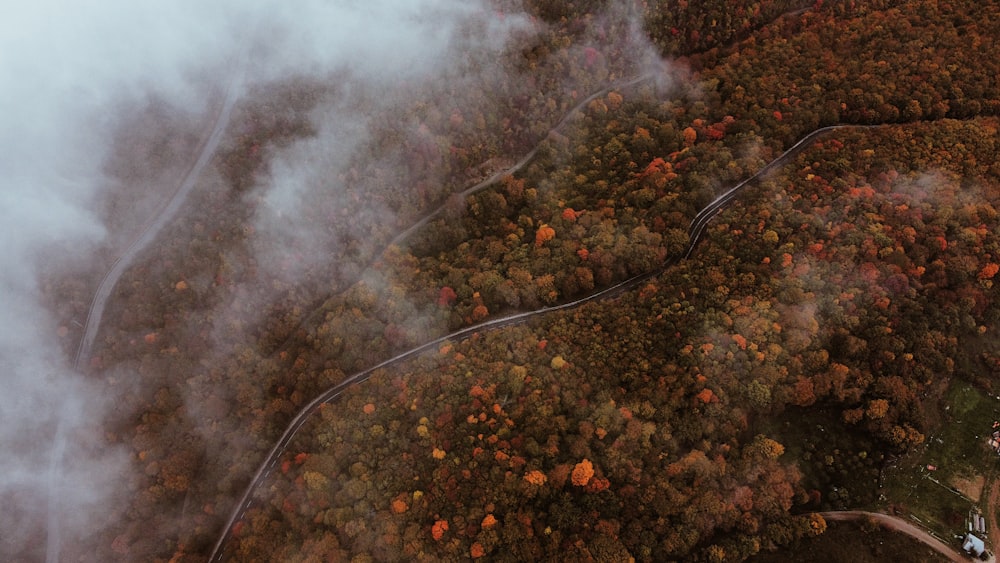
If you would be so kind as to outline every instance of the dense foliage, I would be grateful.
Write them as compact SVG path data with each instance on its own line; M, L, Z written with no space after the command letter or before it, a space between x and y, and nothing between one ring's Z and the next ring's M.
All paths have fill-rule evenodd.
M1000 165L996 165L1000 15L990 3L819 2L807 11L790 2L649 2L635 14L615 14L602 2L529 2L525 10L546 24L494 58L471 55L443 80L419 86L420 98L387 102L364 90L346 100L336 85L351 77L307 77L262 88L239 112L216 173L158 247L121 282L91 367L111 385L139 376L123 395L119 420L109 422L108 439L133 451L135 479L123 496L127 523L94 540L93 553L142 560L203 557L261 459L289 419L316 394L352 373L457 328L502 314L570 301L660 266L688 246L687 224L704 205L817 127L835 124L885 124L832 131L737 199L713 223L692 256L619 297L537 317L524 325L485 332L383 371L321 410L299 434L238 528L227 553L235 560L374 559L621 560L739 560L825 528L810 511L832 506L824 484L805 481L780 442L758 430L764 421L796 409L821 409L882 452L903 452L924 440L927 408L952 377L965 376L988 388L1000 353L993 341L1000 310L992 280L1000 269ZM349 154L327 154L309 181L325 187L294 217L316 246L255 235L268 206L258 186L293 148L320 135L316 109L334 104L366 117L371 138ZM453 197L536 148L528 164L473 192ZM442 205L445 210L405 240L390 244L395 234ZM49 288L83 308L79 281L66 280ZM689 57L650 70L650 50Z
M743 556L815 531L816 522L788 514L828 506L825 491L806 491L777 441L755 432L755 420L798 407L836 408L840 422L870 435L885 453L901 452L923 441L923 400L956 373L957 339L994 330L999 305L988 297L996 273L998 177L990 171L993 142L979 143L958 159L985 162L974 169L980 183L963 194L961 174L939 156L950 138L994 139L997 123L991 120L847 131L819 143L723 215L696 257L621 298L546 317L532 326L487 333L478 338L444 346L433 356L382 373L341 401L323 409L316 426L288 451L273 492L250 523L236 557L298 558L333 550L343 558L367 552L377 559L461 557L479 552L506 561L570 556L613 561L628 552L637 558ZM293 536L277 553L264 547L276 521ZM840 159L848 166L838 174L827 168Z

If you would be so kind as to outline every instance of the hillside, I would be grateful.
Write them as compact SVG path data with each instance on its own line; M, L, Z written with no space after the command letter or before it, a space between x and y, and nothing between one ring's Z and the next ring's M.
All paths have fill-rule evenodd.
M920 447L936 422L929 416L953 380L997 393L1000 245L1000 170L998 150L1000 7L973 2L647 2L621 11L609 2L496 1L497 14L523 14L533 24L494 52L469 51L464 61L389 101L342 76L309 76L257 85L236 109L222 150L179 218L120 282L89 365L93 377L126 391L102 433L130 453L132 478L121 494L122 518L98 537L74 540L101 559L204 561L262 460L296 413L320 393L368 367L475 323L579 300L632 277L653 274L621 293L450 340L418 356L385 366L323 407L297 432L223 547L223 558L241 561L357 560L742 560L824 532L820 510L851 508L876 497L873 481L846 501L837 492L851 472L876 479L888 459ZM783 444L772 428L795 417L822 417L839 449L823 468L784 453L806 444ZM711 221L689 256L689 224L706 205L816 129L839 124L747 186ZM324 111L364 115L366 136L347 154L326 152ZM300 205L276 202L254 186L308 161ZM85 278L51 279L46 289L68 318L86 307ZM142 385L123 385L129 373L141 376ZM487 24L468 22L470 37Z

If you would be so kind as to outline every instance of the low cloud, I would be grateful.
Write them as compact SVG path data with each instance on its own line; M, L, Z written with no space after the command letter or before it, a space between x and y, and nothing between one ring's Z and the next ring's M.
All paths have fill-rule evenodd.
M483 3L452 0L336 2L313 0L295 3L222 1L207 4L189 1L152 5L122 1L69 3L45 0L8 7L0 23L0 170L0 239L5 250L0 256L0 373L5 391L0 403L0 498L6 507L0 515L0 560L39 560L71 555L76 542L108 527L126 508L110 505L110 497L123 494L129 463L124 450L106 444L103 428L115 398L99 378L88 379L75 369L66 326L60 326L60 290L50 281L99 263L95 256L100 249L112 258L129 239L123 232L138 228L153 205L135 205L138 211L108 202L112 194L139 202L168 196L160 193L168 183L129 182L108 170L121 148L122 126L135 127L135 113L155 105L182 124L196 123L217 100L220 78L240 71L245 89L298 76L347 76L379 102L365 111L388 111L394 98L376 95L389 87L402 97L409 86L470 59L470 46L488 51L502 46L511 30L526 26L524 18L498 16ZM259 236L270 241L259 249L302 248L305 255L318 257L342 240L314 238L285 219L303 211L315 189L340 189L326 181L366 138L367 122L350 103L330 97L316 111L317 135L279 155L266 179L253 193L263 201L256 219ZM156 137L141 131L133 137L141 143Z
M172 122L184 133L206 119L226 84L237 84L241 96L302 77L328 82L310 114L311 135L274 151L267 167L242 196L253 201L251 252L263 270L292 285L348 245L371 244L371 233L331 228L322 221L296 221L296 217L352 206L356 223L373 225L385 235L438 199L431 194L399 201L364 201L366 181L392 183L396 178L367 177L353 165L375 156L384 170L419 170L410 181L432 184L448 176L448 145L471 123L498 132L486 154L499 160L516 157L521 147L507 139L502 118L489 113L502 97L531 99L539 88L522 85L497 62L512 36L545 32L540 23L517 14L501 14L485 1L446 0L346 2L311 0L296 2L222 0L206 4L189 0L155 5L117 0L68 4L43 0L8 9L0 23L0 164L0 311L0 373L5 391L0 403L0 480L0 560L37 560L79 555L72 547L114 525L128 506L110 502L127 497L131 462L123 448L108 446L104 432L117 400L99 374L89 379L75 369L65 311L66 291L56 280L88 269L96 274L115 258L160 202L169 197L175 170L165 165L160 178L131 161L128 143L140 145L135 154L165 155L178 170L193 157L185 143L145 149L163 135L154 128ZM573 107L573 96L633 74L668 74L631 12L599 14L578 42L551 60L567 66L550 93L562 107ZM376 154L363 154L373 133L396 124L400 142ZM132 394L142 378L116 366L114 374ZM79 281L71 298L84 303L94 289ZM159 123L135 117L153 106L165 116ZM418 93L433 102L402 116ZM219 323L241 315L220 304ZM413 318L407 328L415 333L428 330L424 322ZM474 100L463 95L470 84L482 91ZM366 280L371 286L391 283L378 277ZM330 207L315 209L317 197ZM135 175L119 174L131 165Z

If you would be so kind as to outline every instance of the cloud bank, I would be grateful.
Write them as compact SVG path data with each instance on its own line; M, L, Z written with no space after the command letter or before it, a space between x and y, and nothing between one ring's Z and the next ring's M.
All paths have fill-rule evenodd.
M0 401L0 469L0 560L39 560L81 556L72 550L82 539L112 526L126 508L110 506L107 499L124 489L129 465L124 450L107 446L103 426L115 399L99 377L87 377L75 370L65 334L46 287L46 275L80 269L101 248L110 253L121 246L121 225L141 224L147 217L107 217L136 211L108 205L112 193L141 201L143 192L163 190L170 182L128 185L107 172L117 136L130 113L154 101L191 122L208 113L221 76L244 72L244 83L265 83L296 75L329 76L347 70L362 76L369 92L421 78L462 56L455 46L501 42L515 21L482 25L476 38L458 36L456 23L489 11L483 3L451 0L348 2L309 0L295 3L223 1L207 3L190 0L153 5L117 0L68 3L45 0L8 7L0 23L0 168L0 312L0 377L4 386ZM301 170L296 161L319 149L307 143L278 162L271 184L262 188L266 205L259 221L282 246L307 243L300 233L288 232L277 217L300 210L302 193L315 179L316 170ZM346 115L332 111L321 131L324 149L341 143L344 154L364 138L364 122L339 119Z
M65 326L86 319L65 317L64 295L50 280L87 270L100 271L121 252L161 202L169 199L185 166L198 155L174 137L196 131L212 117L221 90L239 73L242 93L297 77L336 79L311 117L316 134L278 152L247 195L256 199L252 251L264 268L278 264L289 250L306 257L287 274L293 284L308 269L329 259L331 249L354 243L365 236L298 226L291 218L312 212L310 204L317 193L337 191L330 201L364 198L364 187L351 176L350 163L374 131L398 128L397 153L380 154L385 170L419 169L428 184L454 171L418 163L445 161L451 132L478 119L504 137L489 111L495 100L536 94L498 70L497 60L513 33L545 33L542 25L517 14L500 14L485 0L346 0L174 2L154 5L117 0L66 2L42 0L9 8L0 24L0 183L0 376L4 389L0 401L0 491L0 560L87 559L80 547L95 537L116 537L117 522L125 518L135 462L123 448L109 446L105 434L116 415L116 395L98 368L86 376L74 367L72 332ZM588 52L553 58L573 63L555 87L570 106L574 95L636 70L655 73L663 69L628 14L607 14L582 41L611 56L631 52L626 68L603 69L600 56L582 66L571 62L596 57ZM384 231L396 227L387 217L411 218L419 210L400 208L400 203L373 202L360 208ZM117 173L132 160L135 155L158 155L171 162L156 176L139 161L132 176ZM418 91L436 98L424 108L397 118L396 111ZM81 282L73 299L88 301L94 289ZM135 117L152 107L165 116L160 122ZM459 95L473 83L484 93L472 101ZM499 137L495 153L514 152ZM138 372L123 387L142 386ZM429 132L424 123L437 121L442 128ZM627 28L627 41L616 37Z
M122 108L135 106L151 95L167 101L170 106L197 113L205 109L198 73L218 66L237 52L231 15L221 5L205 8L182 2L151 8L128 2L63 2L44 1L8 6L0 28L0 168L5 172L0 180L0 307L0 376L3 386L0 408L0 496L5 508L0 514L0 560L59 560L63 542L82 539L122 511L105 504L106 497L124 484L125 453L106 444L101 426L112 398L99 382L77 373L62 341L66 328L59 326L41 276L95 252L109 235L97 211L114 180L104 172Z

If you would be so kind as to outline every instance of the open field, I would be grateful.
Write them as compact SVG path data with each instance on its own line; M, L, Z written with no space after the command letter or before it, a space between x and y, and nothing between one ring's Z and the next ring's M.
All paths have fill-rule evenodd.
M994 478L998 458L986 444L993 421L1000 418L1000 402L965 382L956 381L946 393L941 423L927 439L926 444L885 471L883 495L890 508L910 515L941 537L946 539L967 530L966 520L970 510L982 509L986 518L994 518L994 514L985 514L987 509L978 505L985 484Z

